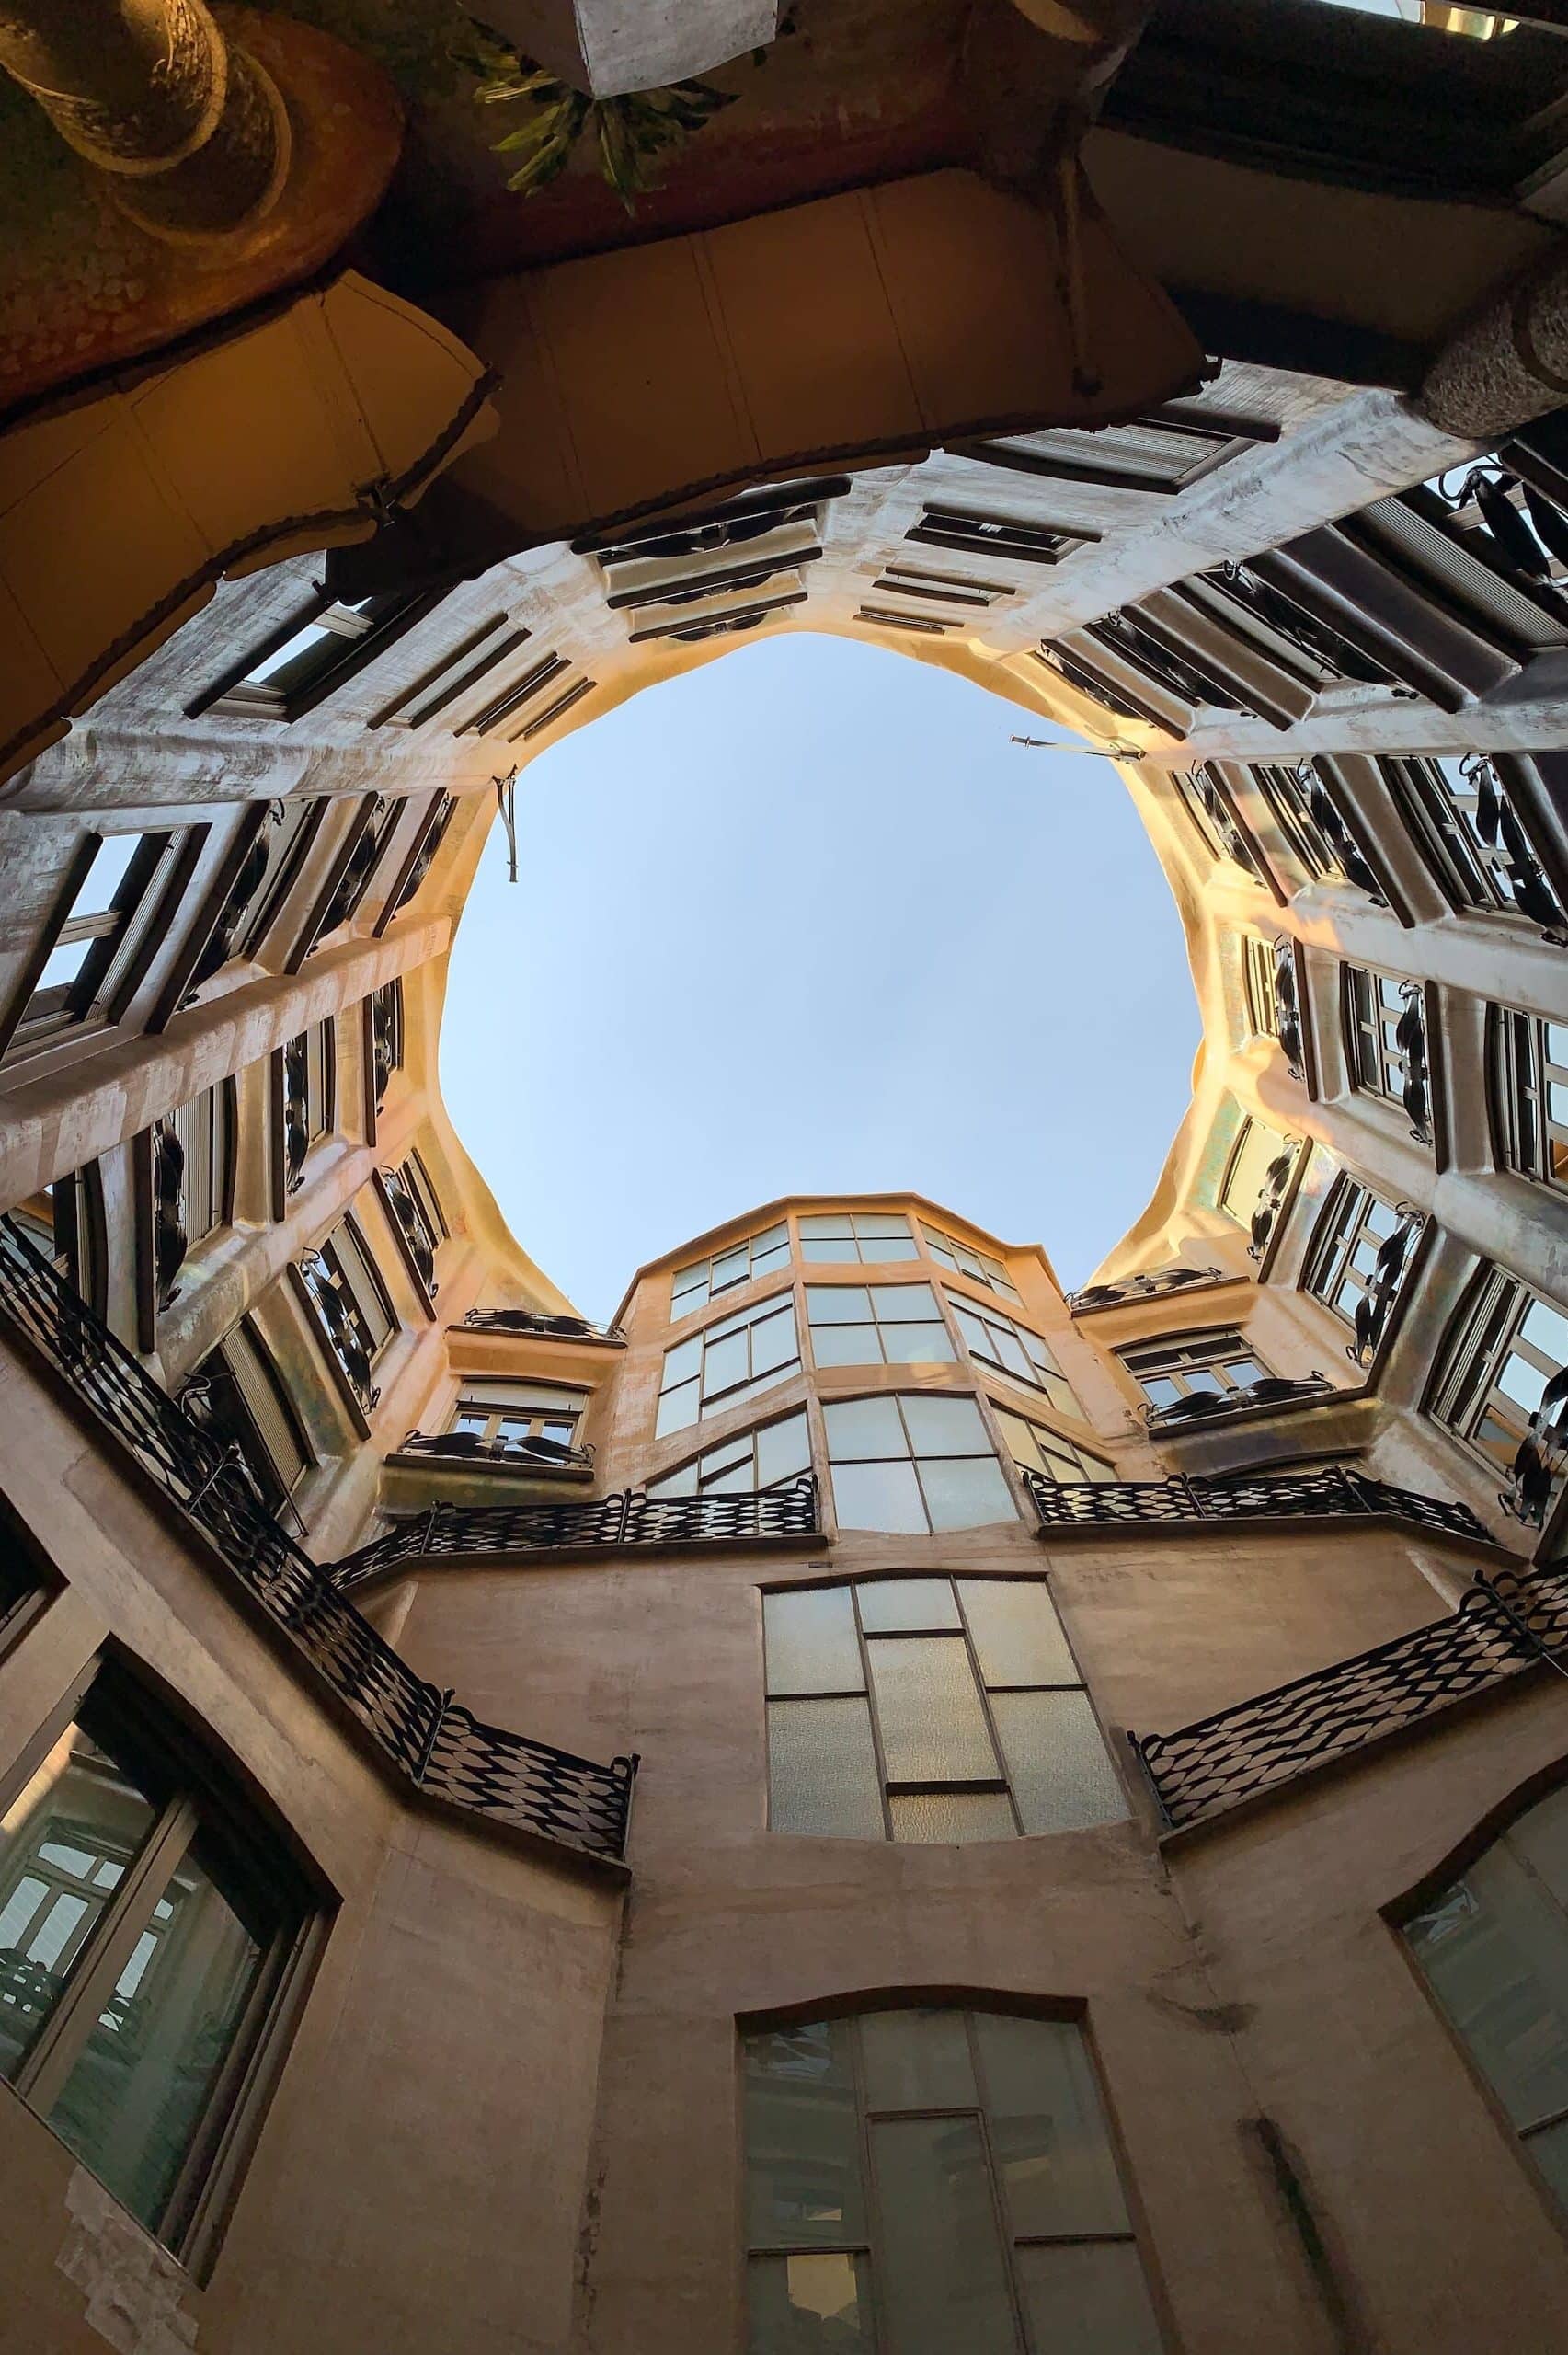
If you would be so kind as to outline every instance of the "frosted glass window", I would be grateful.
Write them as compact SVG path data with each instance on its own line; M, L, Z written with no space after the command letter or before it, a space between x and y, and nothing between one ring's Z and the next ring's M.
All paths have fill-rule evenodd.
M1219 1207L1241 1225L1249 1229L1270 1166L1288 1151L1288 1141L1283 1134L1251 1115L1244 1120L1232 1154L1219 1197Z
M933 1258L948 1269L967 1275L1006 1298L1018 1301L1019 1295L1002 1263L990 1255L966 1245L921 1221L920 1229L927 1248Z
M693 1497L712 1493L760 1492L789 1484L811 1469L809 1437L805 1411L797 1411L734 1437L646 1486L649 1497Z
M1568 1898L1562 1871L1568 1843L1568 1789L1556 1791L1514 1822L1465 1872L1405 1924L1405 1936L1432 1992L1493 2088L1551 2188L1568 2205Z
M841 1527L902 1532L977 1526L1016 1518L1016 1508L973 1398L910 1394L830 1403L824 1408L837 1515Z
M787 1264L791 1253L787 1222L781 1221L740 1242L726 1247L721 1253L675 1269L672 1279L671 1321L678 1320L722 1292Z
M1055 1483L1109 1480L1113 1476L1113 1466L1059 1433L1036 1424L993 1402L993 1409L1008 1451L1021 1471Z
M1082 2031L1069 2024L944 2007L881 2010L847 2019L746 2036L750 2355L786 2355L871 2346L874 2292L883 2355L1019 2355L1018 2314L1026 2316L1032 2355L1159 2355L1160 2341ZM876 2197L861 2182L863 2137ZM1020 2223L1018 2214L1052 2216L1051 2223Z
M801 1257L808 1263L861 1263L870 1265L916 1258L917 1249L908 1219L901 1213L845 1212L800 1215Z
M814 1356L818 1366L876 1362L910 1363L954 1361L956 1352L930 1283L909 1283L893 1285L809 1285L806 1291Z
M267 1998L303 1928L305 1901L289 1863L263 1827L243 1820L243 1795L226 1792L214 1803L212 1768L167 1740L129 1683L106 1669L0 1824L0 2073L147 2230L179 2252L199 2203L205 2161L198 2162L215 2102L242 2099Z
M763 1596L770 1750L770 1819L773 1829L932 1844L1078 1831L1123 1819L1127 1811L1122 1789L1043 1580L921 1576L771 1592Z
M1044 1338L990 1304L952 1299L952 1307L971 1357L1016 1383L1042 1391L1056 1410L1085 1421L1082 1408Z
M773 1384L799 1365L799 1350L793 1297L787 1293L768 1298L714 1324L666 1351L656 1424L658 1436L686 1427L708 1416L727 1411L759 1391Z

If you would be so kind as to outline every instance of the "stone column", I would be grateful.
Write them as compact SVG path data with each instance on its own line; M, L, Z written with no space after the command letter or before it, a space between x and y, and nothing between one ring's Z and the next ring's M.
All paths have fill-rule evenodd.
M287 178L291 144L288 112L273 81L244 50L230 48L202 0L0 0L0 63L39 102L66 143L89 167L110 177L118 206L152 234L176 241L200 240L246 228L272 209Z
M1417 411L1442 431L1467 439L1490 443L1568 401L1568 247L1566 243L1538 263L1457 330L1431 362L1414 401Z

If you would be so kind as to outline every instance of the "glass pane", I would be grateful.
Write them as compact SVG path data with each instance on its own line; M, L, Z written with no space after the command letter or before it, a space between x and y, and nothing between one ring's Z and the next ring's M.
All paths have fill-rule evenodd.
M774 1832L816 1836L882 1840L887 1837L868 1706L864 1698L771 1700L768 1708L770 1768L770 1826Z
M1568 1913L1568 1786L1563 1786L1535 1806L1511 1826L1505 1836L1506 1847L1523 1858Z
M862 1241L860 1255L863 1261L872 1264L887 1264L917 1258L918 1253L913 1239L907 1235Z
M1526 1313L1521 1328L1521 1336L1558 1366L1568 1364L1568 1319L1547 1303L1536 1299Z
M925 1282L892 1284L874 1284L869 1289L876 1316L885 1324L935 1319L939 1314L931 1285Z
M35 994L63 986L74 981L95 944L91 937L58 943L48 955L35 987Z
M956 2010L915 2009L867 2014L860 2020L866 2107L872 2111L975 2108L978 2100L964 2014Z
M853 1232L851 1221L847 1213L804 1214L799 1217L799 1227L802 1236L850 1236Z
M1125 2242L1071 2246L1027 2246L1017 2249L1016 2261L1034 2355L1160 2355L1162 2346L1135 2244Z
M961 1625L950 1581L944 1578L915 1578L864 1582L857 1588L862 1626L869 1632L905 1632L912 1630L958 1628Z
M799 1357L792 1304L779 1313L762 1318L752 1329L752 1372L758 1377L794 1364Z
M1015 2340L1004 2257L997 2230L979 2123L975 2119L910 2119L876 2121L870 2128L887 2266L880 2275L892 2355L1013 2355Z
M667 1390L699 1373L702 1364L702 1341L700 1337L694 1336L666 1351L661 1387Z
M909 1453L896 1402L892 1397L870 1397L825 1405L824 1413L830 1459L835 1465L880 1457L905 1457Z
M903 1844L945 1844L1016 1838L1018 1829L1006 1793L948 1789L928 1792L890 1794L889 1808L895 1842Z
M0 2077L10 2078L52 2009L125 1867L142 1846L155 1819L156 1808L79 1723L66 1729L0 1822Z
M71 917L79 918L109 913L143 838L135 833L105 837L98 844L86 877L72 902Z
M805 1262L823 1264L859 1261L859 1251L854 1240L822 1237L811 1238L802 1237L801 1255Z
M813 1327L812 1347L816 1362L819 1367L881 1362L882 1354L876 1327L870 1324L833 1324Z
M871 1321L872 1312L867 1289L862 1285L807 1286L808 1319L813 1327L836 1323Z
M876 1530L897 1534L927 1531L929 1524L914 1467L907 1462L838 1464L833 1470L832 1482L837 1517L841 1527Z
M750 1254L746 1246L742 1245L715 1257L711 1263L711 1288L715 1292L746 1280L750 1272Z
M850 1591L846 1585L771 1592L763 1596L763 1608L768 1691L770 1694L857 1693L864 1688Z
M1045 1581L1031 1580L963 1580L957 1587L986 1684L990 1685L1075 1684L1081 1682Z
M766 1487L810 1469L810 1455L807 1422L804 1414L795 1414L764 1427L755 1434L759 1486Z
M667 1391L660 1396L656 1422L656 1435L660 1436L687 1427L699 1419L698 1383L692 1379Z
M954 1361L956 1354L945 1327L939 1322L911 1322L883 1327L882 1330L887 1360L894 1363L927 1363Z
M853 1225L860 1237L887 1238L892 1237L907 1238L910 1231L906 1218L901 1214L860 1212L853 1214Z
M750 1378L750 1369L747 1333L741 1331L710 1341L705 1353L703 1381L703 1396L709 1398Z
M867 2260L857 2254L820 2254L753 2258L749 2269L750 2355L872 2355Z
M171 1879L50 2114L49 2124L149 2229L155 2227L171 2193L262 1968L265 1949L225 1897L199 1838Z
M1568 2208L1568 2120L1525 2139L1524 2146L1528 2155L1541 2170L1556 2197Z
M1016 1519L1016 1511L1003 1473L993 1457L940 1462L921 1461L921 1480L933 1528L939 1530L965 1528Z
M923 1455L990 1454L991 1451L979 1408L971 1398L912 1395L904 1396L902 1404L914 1453Z
M245 676L249 684L259 684L267 682L287 667L297 663L318 649L331 646L335 634L316 623L312 623L304 626L268 655L260 659Z
M1504 1843L1483 1855L1464 1877L1407 1925L1407 1937L1437 1997L1516 2122L1521 2125L1568 2106L1568 1922L1553 1900Z
M755 2248L841 2246L865 2240L855 2100L849 2052L849 2028L841 2023L814 2023L749 2038L746 2044L746 2144L748 2158L749 2245Z
M1000 1780L999 1769L965 1645L960 1637L883 1637L870 1639L868 1650L887 1777L893 1784Z
M996 2156L1014 2235L1116 2233L1128 2229L1126 2207L1106 2138L1100 2103L1081 2033L1070 2024L979 2012L973 2015Z
M992 1708L1024 1832L1036 1834L1071 1831L1127 1818L1128 1809L1086 1694L1080 1691L993 1693Z

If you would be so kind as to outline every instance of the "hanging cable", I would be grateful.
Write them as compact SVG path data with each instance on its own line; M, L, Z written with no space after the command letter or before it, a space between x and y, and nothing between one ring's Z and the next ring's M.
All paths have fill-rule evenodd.
M493 778L497 793L498 808L507 838L509 850L509 881L514 885L518 879L518 867L514 795L517 770L515 763L508 776Z

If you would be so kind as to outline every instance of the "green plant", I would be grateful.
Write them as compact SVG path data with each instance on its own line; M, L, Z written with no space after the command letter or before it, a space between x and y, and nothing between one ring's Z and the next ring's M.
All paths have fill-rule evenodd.
M601 99L591 98L503 45L482 37L470 61L480 77L475 96L481 104L520 103L531 109L527 121L495 143L495 151L518 158L508 187L531 197L559 177L579 140L588 135L596 142L602 176L630 213L637 198L657 185L660 159L700 130L736 96L697 80Z

